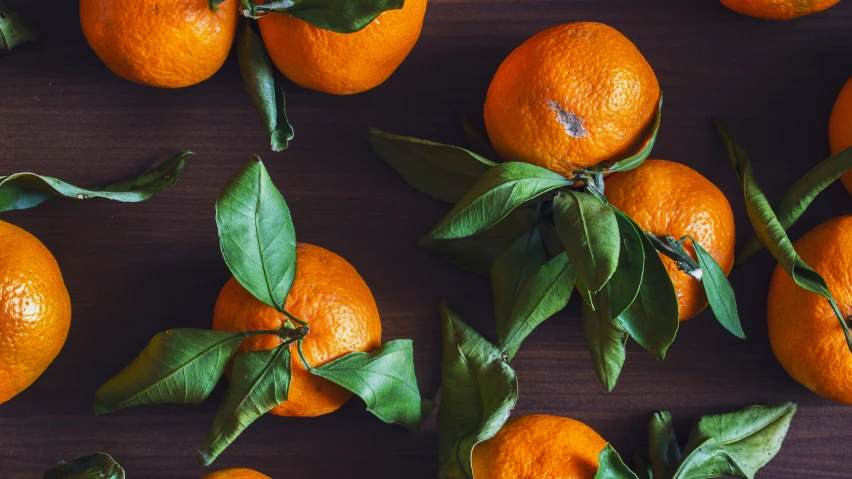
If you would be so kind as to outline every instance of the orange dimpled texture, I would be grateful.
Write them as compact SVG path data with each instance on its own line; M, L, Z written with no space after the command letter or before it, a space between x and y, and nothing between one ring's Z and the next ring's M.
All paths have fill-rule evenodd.
M228 469L219 471L206 475L201 479L271 479L270 477L253 470L242 468L236 469Z
M593 430L581 422L568 418L545 415L529 415L510 419L494 437L477 445L473 452L472 459L474 476L479 479L593 479L598 471L598 455L606 445L606 441Z
M496 151L504 161L523 161L543 167L570 178L575 170L590 167L605 161L622 159L632 154L649 135L661 93L657 79L652 69L635 45L617 30L600 23L583 22L560 25L541 32L529 39L512 52L499 67L489 87L484 108L484 115L488 135Z
M310 332L303 342L303 352L311 367L318 367L352 352L369 352L381 347L381 325L376 303L367 285L354 268L340 256L315 245L299 243L297 247L297 267L295 279L285 305L287 311L309 324ZM288 399L270 412L275 415L310 417L331 413L344 404L353 395L349 391L307 371L299 358L296 343L291 346L291 380ZM273 330L281 328L285 320L284 316L255 298L232 277L221 290L214 311L213 329L223 331ZM236 354L263 349L270 349L281 343L279 336L258 336L245 339Z
M80 18L83 32L91 47L108 68L125 79L145 85L169 88L184 87L198 83L212 76L221 66L229 54L237 25L239 0L226 0L218 6L218 11L212 11L207 0L135 0L131 2L115 0L80 0Z
M640 167L626 172L613 174L605 180L605 194L610 203L633 219L644 230L659 236L669 235L678 239L690 234L712 256L727 275L733 267L735 244L735 227L733 213L726 197L715 185L697 172L682 164L663 160L647 160ZM684 321L693 317L706 307L708 303L702 284L698 280L679 270L673 260L661 255L677 295L680 321ZM695 259L695 252L690 240L684 242L685 250Z
M405 0L403 8L384 12L371 23L358 32L346 34L332 32L312 25L292 15L273 13L259 19L261 35L271 58L278 69L292 81L304 87L331 94L340 95L356 94L374 88L388 79L410 52L419 38L428 0Z
M48 367L63 347L70 327L71 315L70 299L59 268L53 256L41 242L26 231L8 223L0 221L0 301L0 403L4 403L31 385Z
M767 311L769 340L775 356L791 377L818 395L840 403L852 404L852 353L847 346L840 322L827 300L798 286L779 265L775 270L770 285ZM849 277L852 270L852 216L842 216L823 223L806 234L793 245L803 261L824 278L844 318L849 318L852 313L852 282Z
M830 118L829 131L830 143L832 154L836 154L852 145L852 78L845 85L841 91L836 101ZM852 192L852 172L846 172L841 177L841 182L851 194Z
M721 3L727 7L739 13L758 18L772 20L788 20L819 12L827 9L837 4L840 0L721 0Z

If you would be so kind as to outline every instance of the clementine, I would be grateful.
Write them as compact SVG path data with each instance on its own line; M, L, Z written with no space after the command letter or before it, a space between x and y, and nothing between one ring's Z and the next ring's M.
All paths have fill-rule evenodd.
M842 89L836 101L831 114L829 128L829 135L832 155L852 146L852 79L850 79ZM842 183L850 193L852 191L852 172L846 172L840 178Z
M610 203L633 219L643 230L659 236L670 235L677 239L690 235L698 241L716 261L727 275L733 267L735 242L735 227L733 213L727 198L716 186L693 169L678 163L662 160L648 160L636 169L611 175L605 182L605 194ZM684 321L693 317L709 304L703 287L698 280L679 270L675 262L667 257L661 256L677 295L680 321ZM686 250L694 259L696 254L690 240L683 243Z
M788 20L808 15L825 10L837 4L840 0L721 0L721 3L727 7L739 13L758 18L772 20Z
M295 279L285 305L287 311L309 324L310 332L303 340L304 357L312 367L318 367L352 352L370 352L381 346L381 324L376 304L368 286L354 268L340 256L315 245L299 243L297 247L297 266ZM311 374L299 359L296 343L291 345L291 380L288 399L270 412L275 415L312 417L330 413L342 406L353 394L349 391L325 379ZM285 316L255 298L232 277L221 290L214 310L213 329L223 331L279 330L286 320ZM279 336L256 336L244 340L237 353L273 348L283 342Z
M47 248L36 238L22 229L0 220L0 316L0 404L4 403L31 385L48 367L63 347L69 330L71 318L71 303L58 264Z
M242 468L237 468L235 469L230 469L222 470L206 475L201 479L272 479L268 476L253 470Z

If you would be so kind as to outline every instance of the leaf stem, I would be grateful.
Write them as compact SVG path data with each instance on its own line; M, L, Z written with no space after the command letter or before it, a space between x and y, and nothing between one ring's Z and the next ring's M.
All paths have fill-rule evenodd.
M656 250L674 261L680 270L701 282L703 276L703 272L697 262L683 249L682 241L689 236L686 236L680 240L676 240L670 235L657 236L649 232L644 232L646 236L650 239Z
M304 355L302 347L302 342L300 339L297 346L297 350L300 358L303 364L309 372L313 372L313 367L309 364Z
M303 327L307 327L308 323L302 320L301 320L286 310L282 308L281 307L280 312L289 318L289 319Z
M852 352L852 334L850 334L850 329L847 321L843 316L838 307L835 300L832 298L827 298L835 314L840 322L849 350Z

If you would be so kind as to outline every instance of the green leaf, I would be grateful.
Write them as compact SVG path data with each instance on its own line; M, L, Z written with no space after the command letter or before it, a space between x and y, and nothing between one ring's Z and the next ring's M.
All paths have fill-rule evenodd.
M285 99L283 86L274 75L275 70L262 41L252 27L249 19L244 18L240 26L237 48L239 64L245 87L270 136L270 145L272 150L278 152L287 148L290 140L294 139L294 131L288 120L285 109Z
M76 187L55 178L27 172L14 174L7 176L0 176L0 212L32 208L55 196L71 199L85 200L92 198L100 198L129 203L147 200L157 193L175 184L179 178L185 166L187 158L194 153L188 151L184 151L136 178L111 184L102 190L92 190Z
M600 453L598 458L599 466L594 479L638 479L635 473L626 466L617 452L613 449L611 445L607 444L605 448Z
M506 251L517 238L534 227L537 217L533 209L528 207L523 207L515 210L502 221L482 232L470 237L447 240L437 240L424 236L419 240L418 245L425 250L442 254L448 259L465 269L481 274L489 274L495 260Z
M649 447L642 447L635 453L633 458L634 468L639 479L652 479L655 477L651 469L648 448Z
M638 343L660 360L664 358L668 348L674 340L679 327L679 318L677 296L662 260L648 237L644 233L641 237L644 252L645 262L642 282L636 299L627 309L618 316L618 321L623 329Z
M376 154L399 173L407 183L424 193L441 200L454 203L461 200L483 174L495 163L467 150L453 146L388 133L372 127L368 129L368 138Z
M576 275L566 254L563 252L546 263L526 279L518 293L505 326L498 324L497 330L503 350L507 352L509 361L513 357L523 340L540 324L560 311L567 305L575 285Z
M0 0L0 50L10 50L19 45L25 42L35 40L38 35L34 28L28 23L18 14L9 10L4 3Z
M702 417L697 424L684 450L684 457L671 479L701 479L721 477L735 477L747 479L753 479L755 473L778 453L796 410L796 405L790 402L774 406L754 406L732 413Z
M500 221L518 207L560 187L567 186L572 183L560 175L528 163L512 162L499 164L488 169L450 212L428 235L434 239L450 239L471 236L488 229Z
M711 308L720 324L737 337L746 339L739 319L734 291L724 272L712 256L695 240L691 239L702 273L702 283Z
M626 358L626 347L627 335L612 318L609 306L608 288L606 287L600 291L591 294L592 306L582 303L582 310L583 324L587 346L592 358L594 368L604 388L609 392L614 388Z
M841 313L824 279L800 258L786 233L753 175L750 159L739 143L735 141L722 123L716 121L716 127L727 149L730 161L744 192L746 207L750 220L759 238L782 267L799 286L808 291L825 297L834 310L843 330L848 347L852 352L852 336L845 318Z
M633 304L639 294L644 273L645 253L642 239L644 235L630 219L622 212L614 209L618 225L620 240L620 248L617 268L608 283L610 300L610 310L613 317L618 317Z
M668 477L681 460L681 454L674 428L671 414L667 411L660 411L653 416L648 425L649 455L650 466L653 472L653 476L663 478Z
M150 404L173 403L199 403L205 400L218 382L232 356L246 334L192 329L176 329L157 334L134 361L99 388L95 395L94 408L96 414L103 414L129 407Z
M279 12L297 17L317 27L339 33L351 33L359 31L368 25L385 11L403 8L403 0L300 0L296 1L280 1L257 5L256 12Z
M502 357L500 350L485 339L463 321L445 304L441 303L443 358L441 388L441 399L437 416L440 467L439 476L443 479L464 479L472 477L472 451L477 444L494 436L506 421L517 400L518 386L515 372Z
M852 168L852 146L834 155L820 163L806 174L784 193L773 209L782 228L786 231L797 221L819 193L837 180L843 173ZM740 265L764 247L762 242L757 236L753 236L746 245L737 255L736 264Z
M610 207L588 193L569 191L557 195L553 202L553 211L556 230L570 260L586 288L592 292L600 291L613 275L619 263L620 242L619 227L615 214Z
M413 428L420 426L422 404L414 369L413 344L411 340L398 340L387 343L372 353L355 352L342 357L317 368L313 368L311 372L335 383L358 395L365 401L368 410L387 423L394 423Z
M485 158L497 162L500 160L487 138L473 125L467 117L462 117L461 121L463 130L471 150Z
M231 382L223 400L218 409L212 426L198 456L199 462L206 466L211 464L239 435L247 427L258 418L283 402L287 400L291 375L289 345L283 344L274 349L248 352L235 357Z
M296 244L295 231L287 204L269 176L260 158L253 156L228 182L218 197L216 205L216 220L218 227L221 251L226 263L236 279L257 299L278 310L282 309L294 279L296 271Z
M70 463L61 460L56 467L44 472L43 479L125 479L125 471L110 455L103 453L95 453L73 459Z

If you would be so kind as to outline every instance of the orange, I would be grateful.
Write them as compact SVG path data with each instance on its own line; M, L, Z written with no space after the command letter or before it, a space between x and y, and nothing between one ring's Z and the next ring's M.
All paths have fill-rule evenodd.
M600 23L583 22L556 26L536 34L513 51L500 65L489 87L484 109L487 132L495 150L504 161L524 161L543 167L570 178L575 170L590 167L605 161L621 159L630 155L649 134L648 130L654 119L661 93L656 76L648 63L633 43L615 29Z
M573 419L547 415L528 415L510 419L494 437L475 446L472 457L474 477L480 479L593 479L598 469L598 456L607 442L593 430L586 425Z
M796 285L786 272L778 265L771 280L767 306L769 340L775 356L791 377L815 393L825 398L842 403L852 404L852 353L847 346L841 326L831 307L825 298L809 292ZM852 269L852 216L842 216L825 222L810 231L793 245L803 260L824 278L844 318L849 318L852 313L852 284L849 280L849 273Z
M284 308L298 318L309 323L310 332L303 342L303 352L311 367L318 367L349 353L373 351L381 346L381 324L376 304L368 286L354 268L340 256L315 245L299 243L297 247L297 268L294 282ZM349 391L327 380L309 373L300 360L295 342L291 347L291 380L288 399L271 411L275 415L312 417L330 413L342 406L352 395ZM223 331L272 330L281 328L285 320L284 316L255 298L232 277L221 290L214 310L213 329ZM236 354L262 349L271 349L283 341L277 336L256 336L244 340Z
M733 212L725 195L713 184L697 172L682 164L663 160L647 160L640 167L626 172L613 174L605 180L605 194L610 203L633 219L643 230L659 236L670 235L677 239L691 234L716 261L727 275L733 267L735 243L735 228ZM699 281L678 269L674 261L661 255L677 295L680 321L684 321L693 317L706 307L708 302L702 285ZM687 240L683 243L686 250L694 259L695 255L691 241Z
M241 468L231 469L222 470L206 475L201 479L271 479L270 477L253 470Z
M22 229L0 220L0 305L0 403L4 403L31 385L48 367L64 345L69 330L71 318L71 303L58 264L47 248L36 238Z
M272 60L279 70L293 82L306 88L337 95L349 95L369 90L381 84L396 70L412 49L419 38L428 0L406 0L402 9L390 10L383 13L361 31L347 34L337 33L316 27L296 17L287 14L271 13L259 19L260 32Z
M845 85L841 91L836 101L831 114L829 128L829 135L832 154L836 154L852 145L852 78ZM852 172L846 172L841 177L841 181L848 191L852 192Z
M171 88L184 87L198 83L210 77L221 67L228 55L233 42L237 24L239 0L225 0L214 13L209 7L208 0L135 0L131 2L116 0L80 0L80 18L83 32L91 47L111 71L128 80L145 85Z
M796 18L825 10L837 4L840 0L721 0L721 3L727 7L739 13L758 18L772 20L788 20Z

